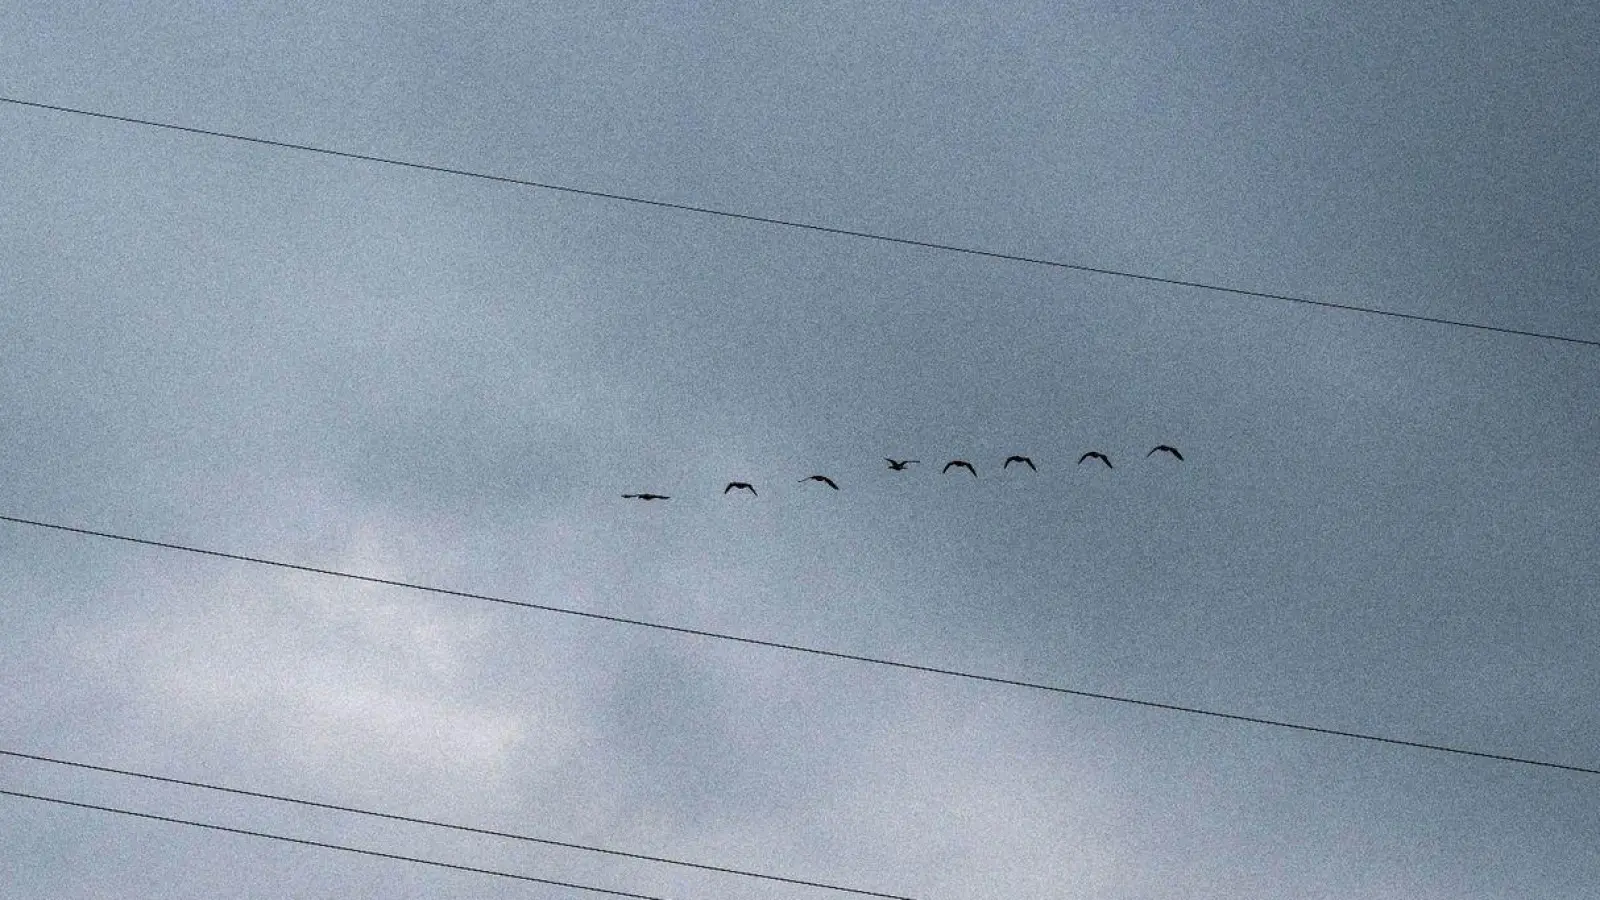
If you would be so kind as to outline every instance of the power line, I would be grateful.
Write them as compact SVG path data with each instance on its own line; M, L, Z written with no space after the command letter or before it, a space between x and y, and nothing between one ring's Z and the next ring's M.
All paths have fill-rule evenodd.
M493 830L334 804L174 778L8 750L0 749L0 756L4 756L219 792L395 821L429 826L480 835L521 841L714 872L890 900L916 900L907 896L849 887L828 883L774 875L728 867L693 862Z
M1600 347L1600 340L1511 328L1260 291L977 248L739 212L552 183L265 138L1 96L0 101L19 106L286 149L577 195L690 213L933 250L1203 290L1250 298L1271 300L1526 337Z
M511 879L638 900L667 900L662 897L555 880L497 870L353 847L325 842L255 831L80 802L4 789L0 789L0 795L29 799L68 806L211 830L375 857Z
M290 570L576 617L746 645L849 661L896 669L1085 698L1336 737L1599 776L1599 769L1443 745L1258 717L957 670L669 624L364 575L172 543L21 518L0 514L0 521Z

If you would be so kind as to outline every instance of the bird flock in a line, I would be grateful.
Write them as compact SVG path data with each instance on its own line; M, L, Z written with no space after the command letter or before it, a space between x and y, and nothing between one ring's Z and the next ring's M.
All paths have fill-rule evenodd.
M974 477L978 477L976 468L967 460L955 459L944 464L942 474L948 474L953 469L964 469ZM1003 471L1013 464L1024 465L1036 473L1038 468L1030 457L1022 455L1012 455L1007 457L1002 466ZM1079 457L1078 464L1082 464L1089 460L1098 460L1107 469L1114 468L1110 458L1104 453L1090 450ZM755 486L749 482L729 481L722 491L724 495L734 491L743 491L758 497ZM1159 452L1167 454L1179 461L1185 459L1180 451L1173 446L1162 444L1152 448L1146 455L1146 459ZM814 474L799 480L799 483L816 482L837 491L840 487L833 479L825 475ZM646 492L623 494L622 498L646 501L672 499L667 495ZM909 459L900 460L884 457L891 471L905 471L909 465L921 464L921 460Z

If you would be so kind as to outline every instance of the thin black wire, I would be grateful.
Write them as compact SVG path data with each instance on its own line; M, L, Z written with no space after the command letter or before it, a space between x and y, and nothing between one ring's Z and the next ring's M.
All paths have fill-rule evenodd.
M534 843L702 870L893 900L916 900L911 897L726 867L692 862L536 837L358 808L168 777L8 750L0 749L0 756L4 756L201 789L389 820L436 827L474 834Z
M353 847L325 842L255 831L80 802L4 789L0 789L0 795L22 798L169 823L186 825L199 828L363 855L499 877L638 900L667 900L659 896L635 893L543 878L496 870Z
M736 643L962 679L1021 688L1298 731L1599 776L1600 768L1585 767L1291 722L1064 687L849 653L524 601L333 570L21 518L0 514L0 521L327 576L511 606Z
M947 252L1224 293L1237 296L1278 301L1583 345L1600 348L1600 341L1326 301L1054 260L777 218L512 177L220 131L0 96L0 102L26 107L287 149L471 178L659 208Z

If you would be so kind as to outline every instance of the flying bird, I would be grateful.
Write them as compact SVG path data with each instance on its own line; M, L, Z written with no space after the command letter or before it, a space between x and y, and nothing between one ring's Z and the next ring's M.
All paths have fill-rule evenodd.
M899 460L884 458L888 462L890 470L899 471L904 470L907 465L921 462L918 460Z
M953 467L961 467L967 469L975 478L977 476L975 469L969 462L962 460L952 460L944 466L942 473L947 473Z
M1175 448L1169 445L1162 444L1155 447L1147 454L1147 458L1157 452L1162 451L1168 453L1181 462L1184 458L1181 453Z
M813 475L800 480L800 484L806 481L817 481L825 484L835 490L839 490L837 484L831 479L826 476L820 475Z
M625 499L636 499L645 501L670 499L669 496L650 493L636 493L634 494L625 494L621 496Z
M753 495L758 496L754 487L749 483L733 481L728 483L724 489L724 495L735 489L740 489L749 491Z
M1032 471L1037 471L1036 467L1030 457L1019 455L1013 455L1008 457L1003 465L1003 469L1008 467L1014 462L1026 464Z
M1111 462L1107 456L1102 453L1095 451L1091 451L1082 455L1078 462L1080 465L1085 461L1092 458L1098 459L1104 463L1107 468L1113 468Z

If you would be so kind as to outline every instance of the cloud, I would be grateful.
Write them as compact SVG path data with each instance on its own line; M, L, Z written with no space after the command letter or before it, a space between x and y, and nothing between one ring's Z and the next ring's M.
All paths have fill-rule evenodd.
M520 772L557 768L584 743L586 729L576 710L526 697L515 703L482 688L488 671L481 649L489 623L480 612L368 585L235 565L158 556L129 565L124 589L109 602L116 614L65 625L60 639L74 656L73 679L111 689L124 706L117 715L130 740L163 757L178 749L207 758L237 760L231 766L284 768L318 784L376 792L399 781L424 796L452 796L465 777L488 791ZM331 563L378 576L407 574L376 561L392 552L370 527L355 534Z

